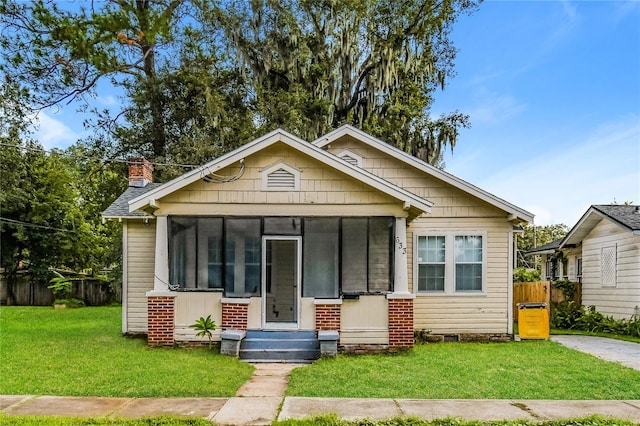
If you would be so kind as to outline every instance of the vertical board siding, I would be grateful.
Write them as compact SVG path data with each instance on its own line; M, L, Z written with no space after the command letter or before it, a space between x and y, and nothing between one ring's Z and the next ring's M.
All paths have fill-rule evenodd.
M206 318L209 314L216 325L216 330L213 332L212 341L219 341L222 328L222 305L221 300L222 296L222 292L177 292L175 300L175 341L208 341L208 337L196 337L196 330L190 327L195 321L201 317Z
M588 306L595 306L598 312L617 318L628 318L632 315L640 313L640 235L636 235L605 218L583 239L582 252L583 266L582 291L583 305ZM601 279L601 253L603 247L608 247L616 245L616 281L615 286L603 286Z
M126 332L130 334L147 333L147 301L146 292L152 290L154 286L154 275L155 265L154 261L155 251L155 221L149 221L148 226L141 221L128 220L127 225L127 271L123 272L127 274L127 315Z

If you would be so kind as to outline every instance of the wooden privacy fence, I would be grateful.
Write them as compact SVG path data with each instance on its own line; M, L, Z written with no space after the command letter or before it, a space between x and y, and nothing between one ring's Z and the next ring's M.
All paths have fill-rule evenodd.
M33 279L28 275L24 275L19 277L13 288L13 300L9 300L7 288L8 283L5 277L0 276L0 305L43 306L49 306L53 304L54 298L52 291L47 286L51 284ZM87 279L73 282L73 289L71 297L84 301L87 306L98 306L113 303L121 303L122 297L120 285L113 288L106 282Z
M518 321L518 312L517 303L539 303L543 302L547 304L547 310L550 310L551 292L551 283L547 281L542 282L514 283L513 302L513 310L515 323Z

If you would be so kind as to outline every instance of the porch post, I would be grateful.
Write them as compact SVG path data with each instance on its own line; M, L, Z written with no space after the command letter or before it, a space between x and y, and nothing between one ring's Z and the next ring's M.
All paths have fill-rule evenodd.
M405 217L396 217L395 222L395 233L394 256L394 294L410 294L408 288L408 275L407 270L408 266L407 257L408 246L407 248L406 229L407 229Z
M169 282L168 254L168 223L167 216L157 216L156 221L155 259L154 287L154 291L165 291L169 290L168 284Z
M409 292L408 279L408 250L406 234L406 218L402 217L397 217L395 222L394 267L394 292L387 295L388 303L388 315L389 349L394 350L413 347L414 342L414 303L415 295Z
M154 276L154 286L153 290L146 293L147 301L147 334L149 346L172 346L174 343L174 336L175 292L169 290L167 222L167 216L157 216L155 221L156 225L155 255Z

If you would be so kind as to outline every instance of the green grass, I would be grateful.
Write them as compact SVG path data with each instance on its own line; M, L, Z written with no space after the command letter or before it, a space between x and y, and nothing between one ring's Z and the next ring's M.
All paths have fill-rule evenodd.
M231 397L252 374L253 366L202 348L194 349L148 348L145 339L123 338L121 331L121 308L118 306L55 310L49 307L0 307L0 394L31 395L137 397Z
M148 417L136 419L98 418L57 417L51 416L5 416L0 413L0 425L25 426L111 426L119 425L134 426L210 426L213 424L206 419L196 418L156 417Z
M586 418L556 421L528 421L524 420L512 421L495 421L489 422L467 421L452 418L436 420L426 420L414 417L396 418L378 421L369 419L348 421L349 420L341 420L333 415L327 415L298 420L288 420L272 423L273 426L482 426L486 425L497 426L565 426L569 425L574 426L631 426L637 423L629 421L595 416Z
M640 372L615 363L607 362L549 341L523 341L507 343L446 343L421 345L406 353L395 355L338 356L334 359L323 359L309 366L293 370L287 392L288 396L327 397L452 399L640 399Z

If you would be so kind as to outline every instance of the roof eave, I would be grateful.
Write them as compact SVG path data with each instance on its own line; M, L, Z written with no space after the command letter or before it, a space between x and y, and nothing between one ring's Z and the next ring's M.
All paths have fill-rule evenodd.
M360 140L364 141L393 156L414 166L457 188L469 193L488 203L493 205L505 211L508 215L516 218L520 222L533 222L535 215L508 202L499 198L492 194L443 170L441 170L425 162L354 127L349 125L344 125L312 142L313 145L321 148L327 145L343 136L348 135Z

